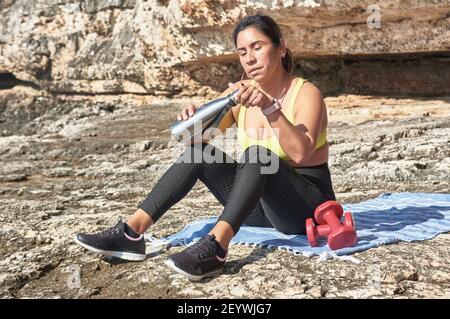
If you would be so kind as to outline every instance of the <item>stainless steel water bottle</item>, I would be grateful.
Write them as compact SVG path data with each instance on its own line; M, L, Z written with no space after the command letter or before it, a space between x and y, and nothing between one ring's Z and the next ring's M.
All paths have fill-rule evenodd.
M177 141L185 141L193 138L199 135L201 136L209 128L217 127L222 119L232 106L235 106L237 103L235 99L239 90L236 90L225 97L218 98L207 103L196 109L193 115L186 120L181 120L173 123L170 128L171 134Z

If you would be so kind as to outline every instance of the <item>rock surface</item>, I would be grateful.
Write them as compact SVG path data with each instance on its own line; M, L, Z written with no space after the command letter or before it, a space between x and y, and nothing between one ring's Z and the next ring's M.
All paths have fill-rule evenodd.
M450 298L450 234L442 234L429 241L388 245L353 255L360 263L337 260L322 262L277 251L233 245L223 276L193 284L170 270L162 263L176 248L152 255L143 263L123 263L95 255L74 244L72 238L78 232L96 232L114 224L120 216L128 217L183 149L168 137L168 128L177 111L189 103L199 104L223 90L228 82L239 80L240 68L231 37L234 25L244 16L257 13L269 14L277 21L294 56L294 73L316 82L326 96L329 116L330 168L337 197L343 203L363 201L385 192L449 192L450 170L450 71L450 0L380 0L375 7L373 1L329 0L237 1L209 0L90 0L86 1L56 0L38 1L6 0L0 2L0 199L0 298L102 298L106 297L145 298ZM197 183L189 194L174 206L150 231L156 238L173 234L200 217L218 215L222 207L202 183ZM213 141L235 158L238 153L236 139Z
M13 83L31 83L49 92L78 94L109 93L125 93L192 96L214 94L226 87L226 82L239 80L239 66L231 35L234 26L244 16L257 13L269 14L279 23L288 45L294 54L297 69L319 83L325 93L445 95L450 93L450 73L444 71L449 68L450 50L450 0L388 0L374 1L298 0L269 1L209 0L130 0L48 1L8 0L0 3L0 74Z
M0 298L46 297L51 298L97 298L101 297L150 298L256 298L450 298L449 234L442 234L429 241L388 245L353 255L361 264L338 260L320 262L315 258L298 257L286 252L239 246L231 248L224 275L198 283L192 283L168 269L163 262L176 248L151 256L143 263L123 263L102 258L79 247L71 240L77 232L96 232L114 224L121 215L127 218L183 149L168 138L168 126L180 108L190 102L199 103L200 99L158 99L140 96L107 96L87 97L59 96L57 100L28 88L17 88L0 91L2 136L0 140L0 262ZM330 168L337 197L343 203L356 202L375 197L384 192L449 192L450 170L450 99L402 99L347 95L326 99L329 114ZM150 231L156 238L172 234L200 217L218 215L222 207L202 183L197 183L188 195L170 209Z

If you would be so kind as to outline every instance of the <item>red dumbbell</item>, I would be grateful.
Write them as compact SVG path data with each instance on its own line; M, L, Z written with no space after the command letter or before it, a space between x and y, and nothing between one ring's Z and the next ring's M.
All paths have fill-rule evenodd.
M355 226L351 212L346 212L343 225L339 222L343 214L343 209L341 205L335 201L327 201L316 208L314 215L316 220L320 224L316 226L312 218L306 219L306 227L307 237L310 244L313 248L318 245L317 240L320 237L328 237L328 246L333 250L342 248L352 246L357 242L357 238Z

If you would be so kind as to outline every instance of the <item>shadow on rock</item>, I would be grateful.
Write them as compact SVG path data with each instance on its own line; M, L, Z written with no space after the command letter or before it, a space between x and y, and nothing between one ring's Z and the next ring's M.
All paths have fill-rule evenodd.
M243 258L236 260L229 261L225 263L224 272L224 274L235 275L233 274L238 274L242 268L244 266L255 262L266 257L270 250L257 247L249 255Z

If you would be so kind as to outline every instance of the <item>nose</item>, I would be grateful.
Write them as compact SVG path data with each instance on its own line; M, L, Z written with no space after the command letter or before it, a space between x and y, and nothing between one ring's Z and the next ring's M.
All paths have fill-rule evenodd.
M255 61L255 57L252 51L249 50L246 55L246 61L245 59L246 64L251 65L253 65L254 64L256 60Z

